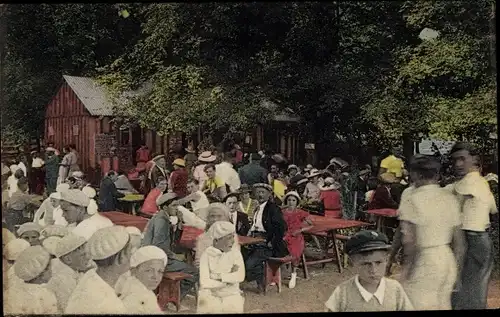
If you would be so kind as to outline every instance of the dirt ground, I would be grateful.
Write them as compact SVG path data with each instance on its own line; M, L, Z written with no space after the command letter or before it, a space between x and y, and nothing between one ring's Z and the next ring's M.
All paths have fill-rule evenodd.
M295 312L324 312L324 303L338 284L354 275L351 267L344 270L342 274L337 272L337 266L332 263L328 263L324 269L319 266L312 266L309 270L310 276L309 280L304 280L299 271L296 288L292 289L288 289L288 280L284 279L282 291L279 295L276 286L271 288L266 296L255 293L256 283L242 283L241 288L245 294L245 313L272 313ZM488 299L488 308L500 308L500 279L497 278L490 283L490 287ZM190 309L179 313L181 314L195 313L196 305L194 298L191 297L184 300L182 304ZM394 272L397 273L397 267Z

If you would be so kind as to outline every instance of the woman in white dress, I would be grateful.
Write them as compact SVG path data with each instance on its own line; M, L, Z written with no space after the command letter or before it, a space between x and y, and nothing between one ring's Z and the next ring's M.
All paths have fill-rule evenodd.
M440 163L432 158L419 156L412 159L410 166L410 173L413 185L404 191L399 208L403 248L405 255L405 263L401 277L401 282L411 302L416 310L451 310L451 296L457 277L457 262L454 252L461 258L463 238L460 228L460 208L459 203L455 196L446 189L440 187L438 183Z
M143 246L133 253L130 260L130 271L121 276L124 278L115 286L115 291L124 304L128 314L161 314L162 311L158 304L157 298L154 291L161 282L168 260L167 256L163 250L155 246Z
M220 221L214 223L209 230L209 235L213 238L212 245L207 248L203 253L200 260L200 282L198 295L197 312L201 314L218 313L244 313L244 298L240 289L239 284L245 280L245 270L243 258L239 249L233 247L235 240L235 228L232 223L225 221Z

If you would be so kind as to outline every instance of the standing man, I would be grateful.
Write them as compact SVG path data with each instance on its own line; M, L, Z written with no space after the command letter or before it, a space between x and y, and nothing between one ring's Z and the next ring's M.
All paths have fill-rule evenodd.
M487 309L487 299L488 285L493 266L493 253L492 242L488 232L490 221L489 215L498 212L495 200L486 180L479 174L479 159L477 150L471 144L459 142L454 145L450 152L456 176L460 178L456 183L446 186L456 194L461 202L462 214L462 229L465 235L466 249L461 270L459 269L459 280L456 287L458 291L453 294L452 305L454 310Z
M246 275L247 281L256 281L260 291L264 291L264 261L269 257L284 257L289 253L284 238L287 228L281 209L271 200L272 194L272 187L266 183L258 183L253 186L256 193L256 197L260 204L259 209L254 215L253 224L249 232L249 236L258 237L265 239L262 243L254 245L249 248L249 255L245 261Z
M186 168L189 177L192 177L195 165L198 158L196 155L196 152L194 148L193 144L189 144L187 148L185 149L186 153L185 157L184 155L184 160L186 164Z
M225 152L223 162L219 163L221 164L216 165L216 173L219 178L229 187L229 192L233 192L233 193L238 191L241 185L240 177L236 171L233 167L235 162L235 156L233 152Z
M252 153L250 156L250 162L239 170L239 176L241 183L249 185L251 187L258 183L268 183L267 174L267 170L260 165L260 159L261 159L260 155L256 153Z
M185 160L178 158L173 161L173 171L171 174L169 181L170 183L168 187L169 191L176 193L177 197L182 198L187 195L187 191L188 173L185 168Z
M136 169L137 171L141 171L145 170L146 167L146 163L149 161L150 157L150 151L145 142L142 142L141 146L140 147L136 152Z
M45 179L47 195L53 194L56 190L58 174L59 164L59 156L56 155L57 150L52 147L46 147L45 168Z
M117 211L117 199L125 196L124 194L119 192L116 187L115 182L118 178L118 174L114 171L110 171L103 179L100 184L99 197L99 209L101 212L110 211Z

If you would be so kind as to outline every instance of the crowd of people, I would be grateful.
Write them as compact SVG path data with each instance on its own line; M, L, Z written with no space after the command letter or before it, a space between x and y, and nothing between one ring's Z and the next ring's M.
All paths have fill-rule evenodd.
M139 188L133 187L125 174L111 171L102 179L98 193L85 180L78 168L78 156L74 147L67 147L64 158L49 172L49 161L59 154L52 145L46 149L45 160L35 153L31 170L21 161L2 171L2 228L4 287L4 312L8 314L126 314L160 314L165 307L159 307L155 292L165 272L184 272L191 277L181 281L181 297L197 296L197 313L244 313L244 297L240 289L241 281L255 282L258 290L265 291L265 259L290 256L292 270L288 286L295 289L297 282L297 269L305 249L309 246L303 233L313 226L311 214L334 218L352 218L371 221L366 209L397 209L399 216L390 235L370 230L363 230L351 236L344 247L358 274L337 286L325 304L327 311L367 311L484 309L493 262L492 244L488 232L491 214L497 213L497 207L488 183L499 182L494 176L481 177L477 150L469 144L457 143L450 152L457 180L450 184L442 184L441 165L435 158L419 155L411 157L406 171L404 159L396 153L384 159L376 172L368 165L360 169L339 158L333 158L324 169L288 164L282 155L267 153L243 154L237 144L220 155L205 150L197 156L192 147L186 149L186 156L150 155L145 145L138 150L136 171L142 178ZM138 213L150 219L143 233L134 227L115 226L103 213L121 208L118 199L131 192L142 192L146 198ZM193 263L178 258L177 246L187 226L204 232L196 239ZM41 191L36 181L31 187L26 174L41 182L41 169L45 164L45 200L41 202L34 199ZM389 277L392 264L401 251L403 255L401 278L397 281ZM243 247L239 242L239 236L262 238L259 243ZM346 212L346 194L353 196L355 215ZM320 244L316 236L310 242Z

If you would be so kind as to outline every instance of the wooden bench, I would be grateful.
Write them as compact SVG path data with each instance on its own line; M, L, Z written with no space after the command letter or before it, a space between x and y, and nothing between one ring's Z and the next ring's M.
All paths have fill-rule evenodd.
M185 279L192 278L192 275L181 272L166 272L163 276L163 278L156 292L157 296L158 303L161 309L164 310L168 303L174 303L178 312L180 309L181 294L180 285L181 281Z
M289 255L281 258L269 257L264 263L264 294L266 294L271 284L275 283L278 289L278 293L281 293L282 288L281 273L281 266L286 264L290 264L293 258ZM301 264L303 271L305 280L309 278L308 269L306 263L305 256L306 255L302 254L301 259Z

